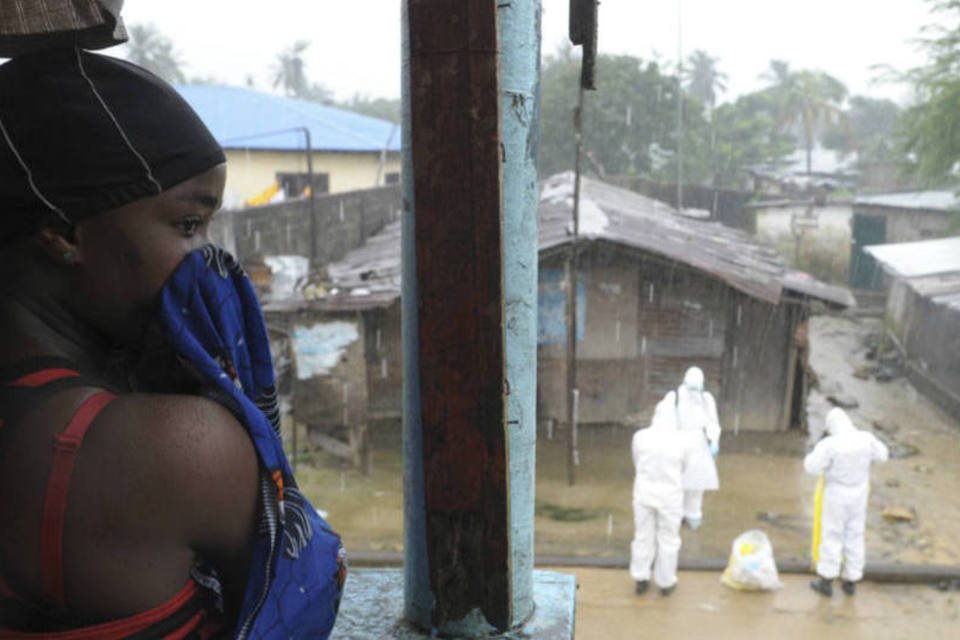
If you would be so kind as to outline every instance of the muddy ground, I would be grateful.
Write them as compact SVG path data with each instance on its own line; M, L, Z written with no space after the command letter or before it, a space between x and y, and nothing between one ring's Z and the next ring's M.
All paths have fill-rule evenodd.
M960 484L960 427L901 377L885 382L854 377L869 362L864 339L881 328L878 321L823 316L814 318L811 325L811 363L820 378L820 389L812 392L808 404L811 425L818 425L829 406L826 396L850 396L860 404L849 412L858 425L876 431L900 457L875 467L867 529L868 561L960 564L960 504L954 495ZM798 432L767 434L741 432L737 436L728 430L723 437L718 462L722 488L705 499L705 525L699 532L684 530L681 559L721 559L727 556L734 536L747 529L760 527L770 535L778 559L804 561L808 558L814 479L801 471L808 436ZM538 441L536 542L537 554L615 557L627 555L632 529L630 498L632 471L628 448L632 431L623 426L584 428L581 437L581 463L576 487L566 485L566 442L542 438ZM369 478L323 454L300 455L298 475L310 497L343 535L348 548L358 551L402 551L402 467L399 428L395 423L375 427L374 472ZM881 515L888 506L901 507L914 517L913 521L890 522Z

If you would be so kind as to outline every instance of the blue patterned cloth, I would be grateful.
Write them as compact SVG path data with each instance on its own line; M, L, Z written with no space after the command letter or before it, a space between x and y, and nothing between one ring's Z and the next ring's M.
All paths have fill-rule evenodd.
M246 428L256 448L261 465L261 521L235 637L240 639L279 638L327 638L333 628L345 577L345 555L339 537L298 490L283 449L279 431L279 414L274 372L265 322L251 283L234 259L219 247L207 246L188 255L162 290L161 327L176 352L198 372L211 389L211 396L226 406ZM211 577L196 576L201 584L212 582Z

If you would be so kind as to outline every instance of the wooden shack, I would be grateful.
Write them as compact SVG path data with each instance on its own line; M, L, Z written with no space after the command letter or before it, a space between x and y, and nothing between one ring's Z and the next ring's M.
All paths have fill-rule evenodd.
M566 173L544 180L539 211L538 420L566 421L566 337L564 264L575 248L579 260L577 378L580 395L579 419L583 423L619 423L631 418L645 419L662 395L679 384L686 367L696 364L705 370L708 388L717 396L724 428L775 431L802 424L806 388L796 332L809 315L813 299L838 308L854 304L847 290L825 285L804 274L787 270L778 254L741 231L679 215L672 207L628 190L587 179L582 181L579 236L572 236L573 175ZM363 312L369 412L399 416L401 393L399 301L400 291L400 222L392 223L327 270L331 280L324 304L349 303Z

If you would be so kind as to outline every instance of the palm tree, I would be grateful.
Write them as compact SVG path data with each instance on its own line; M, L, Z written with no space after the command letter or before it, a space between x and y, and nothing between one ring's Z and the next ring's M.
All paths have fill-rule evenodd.
M332 97L331 92L321 85L310 83L305 73L306 63L303 56L311 42L304 40L298 40L291 47L278 55L274 68L273 83L273 88L282 87L287 96L320 102L329 102Z
M768 69L764 72L760 74L760 78L766 81L775 87L784 84L790 75L789 64L787 61L776 59L769 61Z
M184 83L186 78L181 68L182 64L171 40L160 33L158 29L152 24L131 26L129 30L130 39L127 45L127 59L131 62L147 69L159 77L171 83Z
M793 73L789 73L777 89L781 94L780 109L778 124L779 128L799 126L806 152L806 166L807 174L811 173L812 153L816 135L821 126L842 121L844 116L841 106L848 93L847 89L840 81L826 73L818 71L801 71Z
M711 56L702 50L695 50L688 58L688 63L685 70L686 89L689 94L699 99L708 108L708 114L712 115L719 94L726 90L727 74L718 70L717 64L719 59Z

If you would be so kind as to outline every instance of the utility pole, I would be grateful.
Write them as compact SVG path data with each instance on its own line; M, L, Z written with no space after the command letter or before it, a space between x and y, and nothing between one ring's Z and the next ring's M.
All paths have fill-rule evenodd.
M572 214L572 227L573 235L565 263L567 346L566 350L567 390L567 419L570 430L568 441L568 485L573 486L576 481L576 467L579 463L577 429L579 394L577 387L576 347L577 339L577 281L579 258L579 217L583 143L582 130L584 95L585 89L595 90L595 67L597 51L597 12L598 0L570 0L569 37L573 45L582 45L581 76L578 91L578 101L574 113L575 160L574 191Z
M683 206L683 137L684 133L683 126L683 90L682 79L683 69L682 46L682 0L677 0L678 20L677 70L677 186L676 190L677 196L676 209L681 212Z
M573 486L576 481L576 468L579 464L578 445L578 418L579 392L577 385L577 310L579 217L582 163L582 124L584 89L581 83L578 92L578 104L574 111L575 160L574 191L572 214L572 226L573 236L565 264L567 339L566 361L567 379L567 421L570 430L568 441L568 485Z

